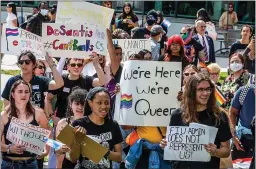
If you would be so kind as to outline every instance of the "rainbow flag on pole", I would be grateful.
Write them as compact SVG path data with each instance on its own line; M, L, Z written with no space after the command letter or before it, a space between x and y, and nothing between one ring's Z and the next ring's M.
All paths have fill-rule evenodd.
M215 91L215 95L217 103L218 106L222 106L226 101L225 97L218 87L216 85Z

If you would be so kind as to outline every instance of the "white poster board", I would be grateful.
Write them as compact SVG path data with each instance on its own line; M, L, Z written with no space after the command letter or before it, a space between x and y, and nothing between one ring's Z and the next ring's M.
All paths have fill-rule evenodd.
M25 123L14 117L13 116L7 132L7 139L14 144L17 144L24 145L26 149L26 151L37 154L37 155L41 155L43 151L45 146L45 142L44 140L50 136L51 131L49 130L44 129L38 126L30 125L32 124Z
M118 121L119 125L147 126L168 126L169 124L171 112L180 106L179 105L176 97L181 87L181 63L177 62L169 62L147 61L141 61L132 60L124 62L124 64L120 82L121 87L119 92L116 97L115 110L115 114L114 118Z
M45 60L45 52L44 50L42 37L39 36L27 31L26 30L10 26L7 26L5 23L2 28L1 45L1 53L19 56L22 52L26 51L30 51L35 55L37 59L40 59Z
M65 24L69 23L76 24L89 24L87 23L98 25L101 27L105 28L109 28L114 12L114 10L109 8L107 8L102 6L87 2L79 2L65 1L67 2L62 1L58 1L58 5L56 17L56 23L60 23Z
M193 127L181 126L168 126L166 135L167 145L164 150L164 160L185 161L199 161L206 162L210 161L210 157L209 153L205 150L204 145L209 143L209 130L206 128Z
M49 52L50 56L58 57L81 58L85 58L92 54L93 51L99 54L106 55L107 53L107 44L106 29L94 25L84 24L65 24L67 25L52 23L43 23L42 30L42 36L44 40L44 49Z
M123 62L128 60L130 55L133 54L138 54L138 52L144 49L146 49L150 51L151 53L151 40L149 39L113 39L113 44L117 44L122 48L123 58Z

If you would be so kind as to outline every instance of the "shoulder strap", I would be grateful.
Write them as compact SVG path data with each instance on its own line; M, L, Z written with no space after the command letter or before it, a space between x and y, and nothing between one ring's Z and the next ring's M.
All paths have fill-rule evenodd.
M244 86L244 87L241 92L239 96L239 99L240 105L243 105L244 101L249 90L251 85L248 85Z

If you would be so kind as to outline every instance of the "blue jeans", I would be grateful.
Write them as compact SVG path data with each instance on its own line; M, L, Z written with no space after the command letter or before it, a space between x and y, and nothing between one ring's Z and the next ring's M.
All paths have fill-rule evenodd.
M37 160L35 160L31 162L28 163L24 161L13 161L13 162L2 160L1 169L38 169Z

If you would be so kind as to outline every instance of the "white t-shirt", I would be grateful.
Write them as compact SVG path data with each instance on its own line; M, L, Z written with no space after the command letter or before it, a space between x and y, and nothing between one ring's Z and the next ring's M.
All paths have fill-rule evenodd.
M8 15L6 19L7 24L5 25L10 26L14 26L12 22L13 20L17 19L17 16L16 15L12 13L8 13Z

